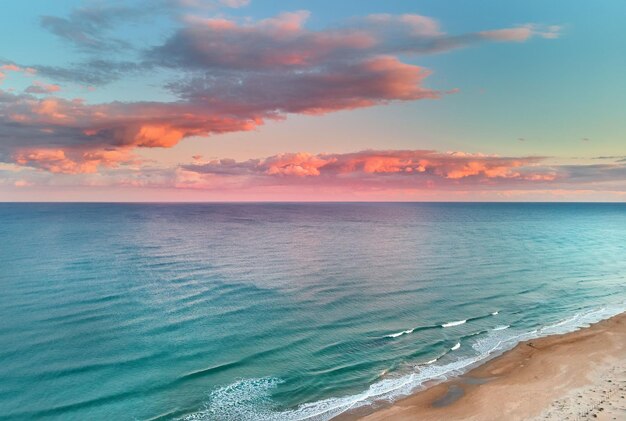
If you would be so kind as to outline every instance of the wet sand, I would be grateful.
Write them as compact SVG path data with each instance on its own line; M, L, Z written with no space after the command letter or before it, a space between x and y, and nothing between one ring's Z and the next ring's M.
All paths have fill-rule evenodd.
M338 420L394 421L401 420L550 420L626 420L626 312L575 332L522 342L513 349L459 377L424 390L374 411L366 409L340 416Z

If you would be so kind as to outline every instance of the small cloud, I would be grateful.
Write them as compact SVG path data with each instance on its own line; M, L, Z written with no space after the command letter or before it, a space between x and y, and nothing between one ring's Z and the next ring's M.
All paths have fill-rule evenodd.
M240 8L246 6L250 3L250 0L221 0L220 3L225 6L227 7L234 8Z
M194 161L198 161L202 160L203 156L201 155L193 155L192 158Z
M521 142L525 142L526 140L525 138L521 137L517 138L517 140Z
M33 85L29 86L25 91L26 93L35 94L48 94L60 91L61 87L56 84L45 84L36 80Z
M590 138L585 137L581 139L581 140L585 142L589 142L590 140Z
M558 25L554 25L546 26L534 24L528 24L511 28L486 31L479 32L479 35L486 39L490 39L494 41L502 41L523 42L533 37L538 37L546 39L554 39L559 38L562 27Z
M13 63L6 63L0 65L0 71L1 77L5 77L7 72L13 72L22 73L26 75L31 76L37 73L36 69L31 67L27 67L19 66Z
M613 155L611 156L597 156L592 158L592 159L601 160L616 160L619 162L625 159L626 159L626 156L620 155Z
M21 179L14 182L14 186L19 188L28 187L33 185L34 184L26 180Z

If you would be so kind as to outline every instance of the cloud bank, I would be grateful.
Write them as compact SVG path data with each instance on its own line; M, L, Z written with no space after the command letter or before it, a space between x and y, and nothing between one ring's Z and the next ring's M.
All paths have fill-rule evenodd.
M118 193L128 191L127 200L160 200L175 198L179 200L338 200L466 200L624 200L626 196L626 164L618 161L600 164L554 164L549 158L534 156L506 157L475 153L443 152L428 150L368 150L348 153L314 154L304 152L282 153L262 158L239 161L231 159L204 159L198 155L191 157L190 163L167 167L132 162L130 157L116 157L117 151L108 151L83 158L86 166L78 176L64 152L58 151L39 155L35 153L19 157L22 163L0 165L0 185L15 192L42 191L80 192L87 197L92 192L105 192L112 187ZM128 165L113 169L110 163L128 159ZM29 167L29 160L48 167L43 171ZM87 171L101 166L98 171Z

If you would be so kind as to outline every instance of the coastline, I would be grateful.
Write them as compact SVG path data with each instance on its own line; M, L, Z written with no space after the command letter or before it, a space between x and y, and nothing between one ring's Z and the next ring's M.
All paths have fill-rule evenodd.
M557 334L521 342L511 349L462 375L377 408L362 408L340 415L334 419L340 421L362 420L367 421L398 420L498 420L545 419L550 420L581 419L626 420L626 312L607 319L600 321L586 328L563 334Z

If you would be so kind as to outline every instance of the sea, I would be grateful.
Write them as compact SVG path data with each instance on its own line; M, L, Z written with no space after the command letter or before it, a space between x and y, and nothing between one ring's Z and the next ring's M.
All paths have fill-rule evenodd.
M343 413L376 407L468 370L528 339L575 330L626 310L626 203L234 203L194 204L0 203L0 420L328 420Z

